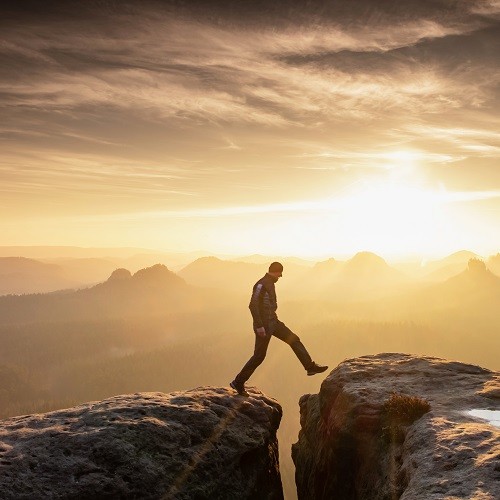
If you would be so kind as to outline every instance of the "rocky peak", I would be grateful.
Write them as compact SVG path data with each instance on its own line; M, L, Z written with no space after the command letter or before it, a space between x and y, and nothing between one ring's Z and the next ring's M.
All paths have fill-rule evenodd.
M139 270L133 276L134 281L140 283L156 283L161 284L171 282L184 283L184 280L168 269L166 265L160 264L155 264L153 266Z
M475 258L470 258L468 262L468 272L474 274L483 274L487 272L487 269L485 264L482 260Z
M372 252L364 251L355 254L347 263L351 268L356 266L361 267L371 267L369 266L383 267L387 266L386 261L381 257Z
M404 354L382 354L343 361L323 382L319 394L303 396L300 401L301 425L298 442L292 446L292 456L296 466L298 499L379 500L390 498L421 499L464 498L500 499L500 429L487 421L474 418L468 411L476 409L500 410L500 374L472 365L436 358L411 356Z
M473 258L468 261L467 269L446 281L443 285L443 289L449 288L450 293L459 294L468 294L477 298L484 294L492 293L498 303L498 292L500 292L500 278L487 269L483 260Z
M282 499L276 432L283 412L278 402L252 390L248 398L240 397L229 389L206 387L188 391L169 393L139 393L119 396L50 413L15 417L0 422L0 489L2 500L24 498L64 498L231 499Z
M448 262L446 263L464 263L472 259L477 259L479 256L473 252L466 250L462 250L455 252L452 254L441 260Z
M107 281L110 282L116 282L125 281L131 278L132 276L131 272L128 270L123 268L119 268L112 272L110 276Z
M358 252L354 257L347 261L343 267L342 272L343 278L348 281L357 280L365 281L380 280L393 280L401 278L400 273L396 270L388 265L386 261L381 257L373 253L364 251L366 252Z

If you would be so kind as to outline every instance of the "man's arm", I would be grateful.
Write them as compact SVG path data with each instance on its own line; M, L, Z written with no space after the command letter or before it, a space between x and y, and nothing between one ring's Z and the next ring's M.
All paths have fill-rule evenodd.
M261 295L266 292L263 283L258 283L254 286L249 306L253 319L255 329L257 333L261 336L265 336L266 334L265 330L260 313L259 306Z

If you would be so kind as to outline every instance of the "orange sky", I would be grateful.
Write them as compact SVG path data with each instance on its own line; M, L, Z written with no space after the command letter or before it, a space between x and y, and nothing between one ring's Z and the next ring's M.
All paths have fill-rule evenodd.
M182 251L199 249L217 253L273 253L309 256L350 254L367 249L386 256L441 255L464 248L486 255L500 250L500 185L499 52L500 4L496 1L343 1L329 2L258 2L174 2L45 2L41 5L6 2L0 19L2 26L0 89L0 228L2 245L138 246Z

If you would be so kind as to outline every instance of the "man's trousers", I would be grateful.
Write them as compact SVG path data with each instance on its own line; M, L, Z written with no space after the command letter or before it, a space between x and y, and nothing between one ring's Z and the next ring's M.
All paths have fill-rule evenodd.
M254 354L244 366L240 373L236 376L235 381L239 384L244 384L250 377L258 366L262 363L265 358L267 350L271 337L274 336L290 345L295 354L306 370L312 365L312 360L309 354L297 335L290 330L284 323L278 320L274 328L266 328L266 336L259 336L256 332Z

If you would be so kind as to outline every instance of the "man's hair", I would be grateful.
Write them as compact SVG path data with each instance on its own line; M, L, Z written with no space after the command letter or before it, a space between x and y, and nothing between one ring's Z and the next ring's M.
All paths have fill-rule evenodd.
M283 270L283 265L279 262L274 262L270 264L269 268L269 272L282 272Z

